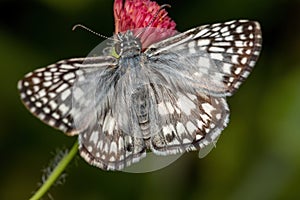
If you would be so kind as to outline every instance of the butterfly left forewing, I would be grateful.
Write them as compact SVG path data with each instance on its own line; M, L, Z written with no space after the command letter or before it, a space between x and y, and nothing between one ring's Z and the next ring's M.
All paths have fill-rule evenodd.
M76 74L80 68L75 65L83 62L84 58L77 58L79 59L63 60L43 68L41 68L27 74L23 79L18 82L18 88L20 92L21 99L30 112L32 113L45 123L62 131L69 135L73 135L77 133L71 113L72 107L72 86L76 78Z
M115 58L111 57L103 57L76 58L63 60L43 68L41 68L27 74L23 79L18 82L18 88L20 92L21 99L30 112L37 116L41 120L45 123L64 132L66 135L74 135L79 133L87 125L83 125L84 121L80 119L86 118L87 112L82 112L85 111L90 110L94 111L94 107L90 105L87 107L80 106L80 103L85 102L89 100L85 94L89 94L96 87L86 87L84 91L80 87L86 78L91 76L95 77L95 72L100 73L109 67L112 68L115 64ZM90 82L91 86L95 85Z

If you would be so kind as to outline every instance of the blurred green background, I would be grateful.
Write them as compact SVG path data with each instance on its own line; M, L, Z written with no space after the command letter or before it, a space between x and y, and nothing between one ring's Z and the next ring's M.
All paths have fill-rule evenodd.
M106 172L91 166L78 157L68 167L66 180L63 185L53 187L44 199L52 198L57 199L155 199L228 199L232 200L247 199L300 199L300 22L300 2L296 0L200 0L180 0L176 1L159 1L160 4L169 3L172 7L169 11L171 17L176 21L178 30L183 31L198 25L236 19L247 18L256 20L261 23L263 34L263 48L261 56L251 75L236 94L228 99L231 110L231 118L229 126L223 132L214 150L203 159L198 159L196 152L186 154L170 166L158 171L144 174L130 174L119 172ZM61 59L88 55L86 54L103 40L85 31L71 31L73 24L82 23L102 34L109 36L114 32L112 1L96 0L29 0L25 1L9 0L0 0L0 7L0 118L0 200L28 199L37 188L42 176L42 171L54 155L57 148L70 148L76 139L75 137L68 137L42 123L30 114L21 103L16 86L18 81L28 72L55 62Z

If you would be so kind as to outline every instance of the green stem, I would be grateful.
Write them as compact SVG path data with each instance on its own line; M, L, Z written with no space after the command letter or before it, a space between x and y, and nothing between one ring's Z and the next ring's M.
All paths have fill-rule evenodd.
M77 139L72 148L67 155L64 156L55 168L48 178L38 190L29 200L38 200L49 190L51 186L57 179L60 175L65 169L69 163L74 157L76 154L78 150L78 142Z

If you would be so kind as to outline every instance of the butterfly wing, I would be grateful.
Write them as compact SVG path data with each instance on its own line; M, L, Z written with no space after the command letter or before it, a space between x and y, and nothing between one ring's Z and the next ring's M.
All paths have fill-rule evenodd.
M262 40L260 26L257 22L244 20L239 20L222 23L201 26L187 31L154 44L149 47L145 52L150 61L148 62L165 77L169 77L170 85L179 85L184 90L192 92L195 90L217 96L229 96L233 94L249 74L258 58L260 52Z
M45 123L62 131L69 135L77 134L73 121L73 117L71 116L72 94L71 88L76 78L76 72L80 69L75 65L82 63L84 59L82 58L76 59L64 60L48 66L44 68L41 68L27 74L23 79L18 82L18 87L22 101L29 111Z
M79 136L79 151L81 156L89 163L102 169L107 170L120 170L138 161L146 156L146 147L143 138L137 138L123 132L118 126L116 119L113 115L111 109L107 109L107 111L97 123L82 132Z
M157 154L165 155L200 149L212 143L216 142L222 130L226 127L229 117L229 111L225 97L233 94L248 75L253 67L258 57L261 46L261 35L259 23L245 20L240 20L210 25L206 25L198 27L159 42L152 45L144 52L148 59L148 65L156 76L161 77L164 90L169 91L169 95L165 95L158 104L157 108L160 113L164 123L160 132L151 138L151 150Z
M197 150L201 149L207 145L216 142L222 130L226 127L229 120L229 110L225 98L219 97L214 97L203 94L194 94L177 92L175 94L170 92L170 96L176 96L176 98L164 98L158 105L158 109L165 123L160 132L151 138L151 150L155 153L161 155L167 155L181 153L188 151Z
M41 68L27 74L23 79L18 82L18 88L20 92L21 99L28 110L45 123L64 132L68 135L74 135L80 133L79 126L76 125L74 117L74 99L78 99L79 102L83 102L85 98L82 96L78 96L79 91L77 87L74 88L75 82L78 82L78 77L82 77L86 70L84 69L100 69L108 66L113 67L116 59L112 57L95 57L93 58L78 58L60 61L44 68ZM78 122L81 117L77 117ZM73 96L77 95L76 98Z
M240 20L219 24L207 25L192 29L152 45L147 49L141 57L141 63L136 60L130 59L142 67L140 73L128 73L140 78L121 76L116 71L119 67L118 59L108 55L100 57L64 60L28 74L18 84L22 99L27 108L45 123L61 130L69 135L79 134L79 148L81 156L88 162L103 169L119 170L139 160L144 157L146 148L150 148L155 154L167 155L185 151L200 149L207 145L216 141L221 132L227 124L229 112L226 102L225 97L233 94L242 82L246 78L257 60L261 46L261 34L258 22ZM124 84L119 85L122 79Z
M20 80L18 84L22 100L26 107L41 120L47 124L62 131L68 135L72 135L79 134L79 151L82 157L88 162L103 169L119 170L139 160L145 156L145 145L142 139L136 138L124 133L115 122L110 103L114 97L112 91L115 81L117 73L114 73L117 63L117 59L109 56L97 57L79 58L60 61L44 68L38 69L26 75L24 79Z

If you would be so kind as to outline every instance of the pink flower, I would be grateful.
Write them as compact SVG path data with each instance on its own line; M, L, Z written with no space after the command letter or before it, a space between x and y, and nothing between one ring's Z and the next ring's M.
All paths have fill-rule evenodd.
M147 48L149 45L164 39L173 35L177 33L176 28L176 23L166 14L168 14L166 10L161 8L157 3L149 0L115 0L114 5L115 29L115 33L124 32L128 30L132 30L135 35L139 37L142 43L143 49ZM145 28L147 29L143 31L134 29Z

